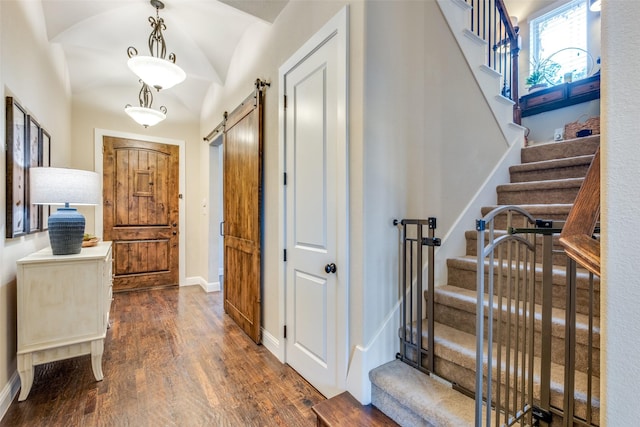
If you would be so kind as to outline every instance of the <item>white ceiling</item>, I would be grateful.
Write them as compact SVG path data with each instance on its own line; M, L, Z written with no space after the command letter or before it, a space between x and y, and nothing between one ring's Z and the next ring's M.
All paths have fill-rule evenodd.
M62 47L68 63L72 93L75 97L92 99L98 93L120 93L128 99L125 103L137 104L138 92L141 86L136 77L127 67L127 47L134 46L142 56L148 54L147 41L152 29L147 19L157 13L148 0L42 0L47 35L51 43L57 43ZM179 104L196 117L199 115L204 97L212 83L224 84L229 66L236 47L246 29L253 24L260 21L272 23L289 0L166 0L164 9L159 10L159 16L164 19L167 29L163 32L167 46L167 54L174 52L177 58L176 62L187 74L186 82L155 95L153 107L157 108L162 104ZM124 109L124 104L113 107L120 110Z

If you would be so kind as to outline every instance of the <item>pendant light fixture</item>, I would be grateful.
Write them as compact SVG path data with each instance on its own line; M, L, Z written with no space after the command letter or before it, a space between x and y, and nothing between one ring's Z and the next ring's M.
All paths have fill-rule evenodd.
M141 80L142 87L139 93L139 107L134 107L129 104L125 106L125 112L135 121L146 128L149 126L153 126L165 119L167 110L166 107L162 106L157 110L152 109L153 95L151 90L145 82Z
M136 48L131 46L127 49L127 53L130 58L127 63L130 69L142 80L148 85L155 88L156 90L167 89L185 80L186 74L179 66L175 64L176 55L171 52L166 60L166 43L163 36L163 30L167 29L163 19L159 17L159 10L164 8L164 3L159 0L151 0L150 3L156 10L156 17L149 16L148 20L153 30L150 35L148 41L150 56L138 56L138 52Z

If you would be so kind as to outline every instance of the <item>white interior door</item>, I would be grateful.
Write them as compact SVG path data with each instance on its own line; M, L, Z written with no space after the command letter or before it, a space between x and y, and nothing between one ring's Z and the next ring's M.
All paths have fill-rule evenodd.
M284 75L286 103L285 116L285 144L287 183L285 192L286 206L286 248L287 252L286 273L286 361L322 393L329 398L344 389L347 329L346 308L348 270L346 259L346 236L338 233L346 227L346 154L343 92L346 76L340 69L341 42L334 32L323 39Z

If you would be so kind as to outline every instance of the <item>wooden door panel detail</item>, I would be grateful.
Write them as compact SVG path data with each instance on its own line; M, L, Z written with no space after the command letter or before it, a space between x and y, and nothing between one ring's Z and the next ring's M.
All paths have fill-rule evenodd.
M225 123L223 196L224 202L224 310L256 343L260 342L261 336L260 326L261 314L261 207L262 185L262 92L256 89L255 97L249 99L228 116Z
M248 285L256 281L255 271L259 271L259 254L254 250L253 245L240 239L229 237L226 244L225 258L227 265L234 275L234 282L241 286L229 286L225 288L225 307L229 315L240 325L242 329L252 331L260 325L260 319L259 300L256 301L252 291Z
M117 253L114 271L115 275L122 275L148 273L166 273L171 269L169 257L170 249L170 239L163 239L161 240L121 241L114 243L114 255Z
M126 290L178 284L178 167L179 161L178 146L110 137L104 137L104 239L114 241L114 290Z
M120 148L115 150L116 178L116 226L147 225L169 225L169 211L167 210L169 197L167 183L162 179L156 179L156 175L161 178L169 175L169 166L168 155L163 153L150 153L144 150L138 150L134 148Z

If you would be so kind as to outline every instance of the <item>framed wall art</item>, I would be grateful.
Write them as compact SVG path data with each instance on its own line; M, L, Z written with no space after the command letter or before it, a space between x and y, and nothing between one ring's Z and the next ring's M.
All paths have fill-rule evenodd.
M39 124L32 116L28 116L28 150L27 189L28 189L29 179L28 170L32 167L42 166L42 153L41 128ZM27 216L28 220L27 227L27 233L34 233L42 230L42 206L31 204L29 198L29 192L28 190L26 200L30 202L27 204Z
M51 136L45 129L41 128L41 136L42 158L42 162L41 166L45 167L49 167L50 165ZM48 205L42 205L42 230L48 230L48 218L51 212L51 207Z
M11 97L6 97L5 107L6 122L5 126L7 154L6 159L6 238L14 238L27 233L27 220L26 193L27 137L27 112Z

